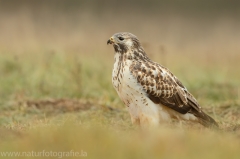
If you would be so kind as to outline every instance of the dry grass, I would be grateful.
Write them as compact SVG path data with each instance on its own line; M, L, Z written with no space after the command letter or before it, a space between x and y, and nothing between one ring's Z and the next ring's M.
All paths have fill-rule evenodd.
M0 93L6 98L1 98L1 112L0 119L2 127L0 131L1 133L1 151L5 152L12 151L18 151L22 152L29 151L39 152L44 151L68 152L72 150L80 152L82 150L88 154L88 158L195 158L226 158L226 156L233 158L239 156L240 142L239 144L240 130L239 125L240 105L236 86L239 84L234 80L229 81L222 71L205 70L206 63L202 66L201 61L195 62L195 67L189 68L173 61L168 63L176 74L182 78L189 89L198 99L203 106L206 112L215 118L219 123L221 130L217 131L204 129L186 124L182 125L174 122L166 127L162 126L157 129L144 131L132 125L128 114L111 85L111 66L113 61L107 57L89 57L77 54L67 54L57 52L49 56L48 52L40 55L37 52L38 58L34 58L28 54L23 54L16 59L13 54L6 55L2 55L1 71L5 78L0 79L4 86ZM203 77L210 73L217 75L217 77L213 76ZM218 61L211 61L210 67L212 63L218 65ZM171 54L165 58L170 58ZM182 61L181 57L177 59ZM78 81L79 77L81 82ZM231 65L225 65L231 67Z
M74 150L79 152L82 150L88 152L88 158L177 158L226 158L227 155L233 158L240 155L238 151L240 147L239 138L240 133L239 123L240 107L238 89L239 83L237 79L239 78L237 69L230 69L238 66L238 63L227 63L223 66L216 60L211 60L209 64L204 58L199 58L190 69L187 64L191 65L192 55L187 55L188 59L175 55L174 61L171 54L166 55L167 64L170 68L183 82L188 88L197 98L206 111L218 121L221 128L220 131L207 130L186 124L173 123L166 127L162 126L158 129L154 130L144 131L132 125L128 113L119 99L111 84L111 69L113 61L111 57L92 54L87 56L80 54L60 52L50 53L47 51L42 53L36 52L34 54L25 53L20 55L12 53L8 54L1 54L0 70L2 75L1 82L2 86L0 92L2 96L0 100L1 107L0 119L1 127L1 151L6 152L11 151L54 151L58 152ZM156 60L161 60L157 56L153 55Z
M174 4L166 2L164 6L160 2L148 3L144 2L134 3L129 3L129 8L117 18L113 18L114 13L122 11L120 7L126 3L113 2L104 4L85 2L54 2L45 3L27 1L14 3L0 0L0 84L0 152L53 151L61 153L66 151L87 152L87 158L171 158L197 159L207 158L216 159L239 158L240 140L240 106L239 43L240 37L238 14L239 10L233 10L237 5L226 4L222 0L218 4L219 10L214 3L209 3L208 9L200 5L204 2ZM113 49L105 45L107 40L114 32L127 31L135 33L140 39L150 57L156 61L168 67L184 84L188 89L195 96L206 112L216 119L220 126L220 130L210 130L184 123L175 122L155 129L143 130L131 124L129 115L116 93L111 84L111 72L113 61ZM1 155L0 158L9 158ZM49 158L61 158L59 156ZM38 158L47 158L42 156Z

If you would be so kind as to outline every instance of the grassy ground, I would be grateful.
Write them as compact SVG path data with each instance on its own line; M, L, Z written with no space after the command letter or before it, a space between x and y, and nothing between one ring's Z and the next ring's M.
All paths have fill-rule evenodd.
M3 152L21 152L28 153L28 158L35 158L30 152L45 152L45 158L52 150L56 158L66 157L68 152L79 152L82 157L93 158L185 158L211 158L215 159L228 158L239 158L240 154L240 125L239 74L239 64L235 61L240 56L223 56L215 55L211 57L200 55L186 55L187 58L177 55L167 55L164 62L159 56L152 56L156 61L165 63L181 80L194 95L209 114L215 118L219 123L221 130L217 131L182 125L178 123L152 130L142 130L132 125L128 113L112 87L111 82L111 72L113 61L112 54L106 53L93 53L89 55L74 52L54 51L44 51L19 54L8 52L0 53L0 72L1 76L0 101L0 140L1 158L5 158ZM68 158L76 158L71 153ZM43 154L39 155L44 158Z
M239 2L218 0L218 4L214 1L167 1L163 0L155 1L110 1L79 1L73 0L63 1L59 0L45 1L0 1L0 158L15 158L19 155L23 158L68 158L74 158L85 157L89 158L130 159L134 158L193 159L211 159L240 158L240 73L240 44ZM210 130L183 123L174 123L149 130L142 130L131 124L129 115L112 86L111 81L111 74L113 63L113 48L105 44L107 40L114 32L127 31L137 35L150 57L156 61L168 67L182 82L197 99L206 112L219 122L221 131ZM6 154L20 152L22 154Z

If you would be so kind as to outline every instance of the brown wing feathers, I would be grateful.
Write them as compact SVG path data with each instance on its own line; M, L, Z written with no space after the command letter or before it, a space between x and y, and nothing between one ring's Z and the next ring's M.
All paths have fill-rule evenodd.
M201 124L208 127L214 126L217 127L217 123L208 115L201 111L201 108L194 97L190 94L178 79L170 72L165 68L154 62L149 61L147 62L151 62L151 66L149 65L142 65L138 62L133 63L130 69L132 73L137 79L138 83L142 85L149 97L154 103L158 104L162 104L182 114L191 113L198 117ZM153 71L145 71L147 70L155 70Z

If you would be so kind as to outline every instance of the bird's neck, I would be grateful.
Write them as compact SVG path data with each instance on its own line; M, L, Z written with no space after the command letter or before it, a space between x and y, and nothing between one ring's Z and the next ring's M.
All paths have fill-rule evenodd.
M152 62L145 52L143 48L141 47L137 47L130 49L125 52L126 53L118 52L116 50L114 58L115 68L119 69L120 68L124 66L126 67L131 65L134 62L141 62L139 63L144 62L142 63L147 62L151 62L152 64Z
M124 54L120 53L116 53L120 55L118 56L121 56L121 59L124 61L125 60L140 61L138 62L143 61L151 61L147 55L142 47L137 47L139 48L136 48L129 50L125 53Z

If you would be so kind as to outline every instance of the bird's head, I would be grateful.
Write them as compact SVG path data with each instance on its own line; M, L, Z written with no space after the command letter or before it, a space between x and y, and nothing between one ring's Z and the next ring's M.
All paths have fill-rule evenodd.
M107 42L107 44L113 44L113 46L115 50L115 52L120 53L126 53L127 51L132 49L135 48L141 47L140 43L136 36L130 33L126 32L120 32L115 34L111 37L110 38Z

